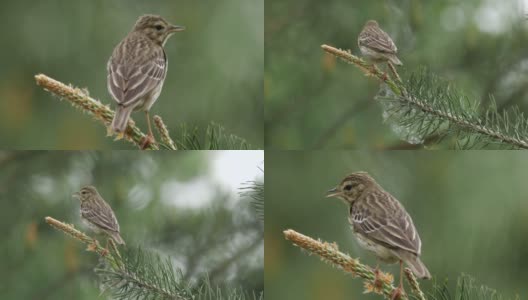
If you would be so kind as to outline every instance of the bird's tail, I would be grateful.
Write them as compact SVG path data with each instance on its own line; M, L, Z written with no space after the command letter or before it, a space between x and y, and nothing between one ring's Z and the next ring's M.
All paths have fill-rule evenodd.
M121 236L120 236L119 232L112 232L111 235L112 239L118 244L121 245L125 245L125 243Z
M412 255L412 257L408 257L410 258L405 261L415 275L417 277L421 279L428 279L432 278L430 273L419 257Z
M112 123L108 129L108 135L112 135L113 133L117 133L122 136L124 133L127 126L128 120L133 110L133 106L124 106L118 105L116 108L115 116L114 117Z
M404 64L398 59L399 58L395 55L388 55L388 58L392 64L400 66Z

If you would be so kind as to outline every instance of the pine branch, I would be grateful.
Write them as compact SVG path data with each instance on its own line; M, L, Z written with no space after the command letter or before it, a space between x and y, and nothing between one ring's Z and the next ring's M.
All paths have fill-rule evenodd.
M394 67L388 65L396 80L392 80L389 75L382 72L376 67L353 55L349 51L345 51L326 45L322 45L323 50L357 67L366 75L375 78L382 83L380 92L376 99L380 101L384 107L384 118L391 123L394 131L402 138L413 144L422 144L427 137L433 135L439 135L439 142L448 135L456 137L456 147L464 149L478 147L485 147L491 144L511 148L528 149L528 121L520 111L515 107L507 111L499 113L493 100L491 105L482 113L476 105L446 82L427 72L423 71L414 74L405 82L401 80Z
M163 260L157 255L149 253L140 249L126 249L122 256L118 251L114 243L110 241L111 249L106 249L100 246L97 240L77 230L71 225L59 221L51 217L46 217L45 221L53 227L63 232L69 236L88 245L87 250L95 252L104 260L102 267L96 269L96 273L100 275L105 290L110 289L115 299L128 299L132 298L151 299L163 299L186 300L194 299L188 286L180 280L181 276L177 276L169 259Z
M321 46L324 51L337 57L348 63L353 64L359 68L367 77L374 77L380 81L386 83L397 95L402 93L397 83L391 79L388 75L381 71L374 65L370 64L364 60L353 55L352 55L350 50L345 51L328 45L323 45Z
M264 298L263 292L258 295L251 293L245 292L239 289L232 289L228 291L219 287L213 287L210 282L209 277L205 277L201 283L197 291L196 296L193 300L256 300L263 300Z
M47 91L59 97L59 99L68 101L75 107L92 116L106 127L110 125L115 114L115 112L107 106L95 99L89 96L86 90L81 89L66 85L43 74L39 74L35 76L37 85L41 86ZM138 148L142 149L142 145L147 136L137 127L136 127L134 122L130 117L124 136L126 140L136 145ZM154 144L148 144L144 149L151 150L159 150L158 146Z
M496 291L486 286L477 285L474 279L468 275L464 274L457 279L456 289L454 293L450 293L446 282L440 285L436 284L433 287L433 292L428 294L432 300L500 300L504 298ZM515 299L521 299L518 294Z
M260 220L264 221L264 200L265 202L264 193L264 183L257 181L249 181L242 184L243 185L240 189L240 196L246 196L252 199L252 203L258 216Z
M142 249L138 248L136 249L126 249L123 254L123 258L119 268L111 267L105 264L100 268L94 270L100 277L103 285L105 289L110 289L113 296L117 299L168 299L181 300L194 299L189 285L185 284L181 279L181 273L176 273L172 264L169 258L163 260L158 255L150 253Z
M396 288L392 285L393 279L393 275L389 273L379 272L377 282L375 273L372 267L359 263L358 259L354 259L338 250L338 246L334 243L322 242L301 234L293 230L289 229L284 231L285 238L290 241L295 245L313 254L320 256L322 260L350 274L354 277L360 277L364 279L365 293L373 292L381 295L387 299L391 299L393 293ZM450 293L447 285L447 281L440 285L435 282L431 293L427 293L428 297L433 300L500 300L503 298L494 290L485 286L477 286L474 279L467 275L462 275L458 278L455 293ZM423 300L427 299L424 292L422 291L416 278L409 268L405 268L404 273L414 295L413 299ZM410 295L402 294L400 299L408 300ZM521 299L517 294L516 299Z
M338 246L334 243L331 244L326 242L317 241L307 236L301 234L293 230L289 229L284 231L285 238L300 247L306 250L310 253L316 254L320 256L322 260L330 263L355 277L360 277L364 279L365 293L373 292L381 295L390 300L396 289L392 284L394 276L389 273L379 272L377 281L375 272L373 268L369 266L360 263L358 259L354 259L338 250ZM405 300L409 299L406 294L402 294L399 300Z
M66 224L48 216L45 219L46 223L47 223L56 229L62 231L73 238L83 243L88 244L87 251L92 251L97 253L102 257L106 255L108 251L104 248L100 246L96 239L90 237L82 232L75 229L73 225L69 224ZM111 255L107 258L113 258Z
M177 142L179 149L186 150L199 150L203 149L210 150L245 150L252 149L252 146L245 140L232 134L228 134L223 127L213 122L203 131L196 128L190 129L183 125L179 128Z
M169 134L169 132L166 126L160 116L156 115L154 117L154 122L159 133L160 133L161 139L165 144L169 146L169 150L178 150L177 147L172 139Z
M129 119L127 127L125 131L124 138L141 149L154 150L159 150L160 146L165 149L176 150L179 148L185 150L215 150L219 149L226 150L246 150L251 148L251 145L241 138L232 134L228 134L222 126L212 123L207 127L203 133L196 129L188 130L183 124L180 131L177 131L179 139L174 139L169 135L169 131L160 116L155 115L154 118L154 123L161 137L161 144L146 143L147 135L138 128L132 118ZM72 87L51 78L43 74L39 74L35 76L37 84L60 99L70 102L75 107L92 116L106 127L110 126L115 113L110 107L89 96L87 90Z
M406 268L404 269L404 273L412 289L413 293L415 293L418 299L421 300L426 300L424 293L421 290L419 286L419 284L416 278L410 269Z
M61 222L51 217L46 217L45 221L54 228L79 241L88 245L87 251L95 252L103 259L95 270L101 279L103 292L109 291L114 299L160 299L183 300L250 300L262 300L263 296L252 295L239 289L213 287L207 277L194 287L184 281L181 272L175 269L169 257L163 259L158 255L139 248L126 248L120 253L113 241L109 239L110 250L100 246L97 240L76 229L72 225Z

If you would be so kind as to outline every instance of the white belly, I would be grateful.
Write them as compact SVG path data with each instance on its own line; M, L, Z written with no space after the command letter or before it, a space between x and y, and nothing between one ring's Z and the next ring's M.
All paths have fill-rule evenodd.
M357 240L361 247L365 249L374 253L376 257L385 263L392 264L390 263L395 263L399 261L399 259L392 250L380 245L373 242L362 235L356 232L354 232Z
M95 225L83 218L81 218L82 223L90 230L97 234L101 233L101 229L99 228Z

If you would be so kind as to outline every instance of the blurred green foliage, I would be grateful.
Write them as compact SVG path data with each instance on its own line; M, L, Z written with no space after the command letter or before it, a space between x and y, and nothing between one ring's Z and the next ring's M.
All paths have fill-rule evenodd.
M383 124L382 109L373 99L378 92L378 82L366 77L355 67L347 64L323 52L319 46L326 44L350 50L358 56L357 37L367 19L377 19L382 28L390 34L398 47L404 66L398 69L403 78L423 67L448 80L473 100L488 104L490 93L494 96L500 108L518 104L523 112L528 111L528 97L526 47L528 41L527 26L524 15L526 11L518 0L419 1L415 0L397 1L358 1L336 0L329 1L301 0L284 1L270 0L265 3L265 110L266 144L268 148L277 149L401 148L410 146L401 140L388 124Z
M0 229L2 239L0 246L0 299L97 299L102 290L94 270L100 263L94 253L85 251L87 246L48 226L44 221L46 215L70 224L92 235L80 222L79 204L71 195L84 185L93 184L112 207L120 223L121 235L131 249L139 246L164 258L169 257L175 267L182 271L183 281L191 285L200 283L207 274L212 287L218 287L228 294L230 290L251 295L259 295L263 290L264 262L263 225L254 208L251 197L240 195L238 190L229 188L216 177L214 161L220 152L193 151L145 153L137 151L85 152L5 151L0 153ZM233 176L232 170L226 170L226 177ZM262 182L263 178L254 178L255 181ZM101 245L106 244L100 236Z
M433 275L433 279L440 286L446 282L453 296L458 278L463 272L475 278L475 285L484 285L495 289L507 299L512 299L517 295L524 300L528 295L526 284L528 277L528 205L527 196L528 158L525 153L508 151L398 151L374 152L348 151L282 152L269 150L266 154L267 180L266 195L265 250L265 285L269 299L381 299L375 295L363 295L363 282L321 262L316 256L308 256L284 239L283 230L292 229L309 236L338 244L340 250L372 266L377 265L373 255L359 247L349 227L347 208L339 199L325 198L326 191L337 185L347 174L357 171L368 171L383 188L396 197L405 207L413 219L422 240L422 259ZM393 273L399 281L399 266L381 264L382 269ZM433 292L433 281L421 281L424 292Z
M87 88L93 97L114 107L106 86L106 64L116 44L130 31L138 16L148 13L159 14L172 23L186 26L186 31L174 35L165 45L169 63L169 71L160 97L150 112L162 116L169 129L178 130L183 123L188 128L198 127L204 131L211 122L219 124L229 133L240 137L256 148L263 148L263 109L262 88L264 47L263 42L263 1L228 0L224 1L157 1L153 2L133 1L74 1L56 0L41 2L23 0L4 2L0 11L2 43L0 51L0 135L2 147L12 149L96 149L101 148L132 149L131 145L116 143L105 137L105 128L67 105L59 102L35 84L34 74L43 73L60 81ZM133 118L145 132L146 128L144 113L134 113Z

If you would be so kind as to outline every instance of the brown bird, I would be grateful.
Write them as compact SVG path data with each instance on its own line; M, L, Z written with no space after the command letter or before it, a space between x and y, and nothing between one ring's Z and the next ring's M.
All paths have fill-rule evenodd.
M95 187L91 186L86 186L72 195L80 200L81 218L86 225L96 233L105 233L110 237L118 244L126 244L120 235L120 228L116 217L112 209L104 199L100 195Z
M344 178L338 186L328 191L327 197L336 197L342 200L349 208L349 222L360 246L374 253L377 258L386 263L400 263L400 284L398 291L403 292L402 278L403 262L407 264L411 270L418 278L427 279L432 277L420 258L421 252L421 240L411 218L399 201L386 191L366 172L355 172Z
M148 138L153 141L153 136L150 123L149 110L159 96L167 73L168 61L163 46L172 34L184 30L183 26L172 25L158 15L142 15L137 21L132 30L115 48L107 64L108 75L107 80L108 89L113 98L117 103L116 112L112 123L108 129L108 135L112 135L114 132L118 133L118 139L123 137L130 114L134 111L143 110L146 114L149 132Z
M373 20L368 20L358 37L358 45L362 54L368 59L375 63L379 63L389 61L395 65L403 65L396 55L397 53L397 48L390 36L379 27L377 21Z

